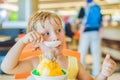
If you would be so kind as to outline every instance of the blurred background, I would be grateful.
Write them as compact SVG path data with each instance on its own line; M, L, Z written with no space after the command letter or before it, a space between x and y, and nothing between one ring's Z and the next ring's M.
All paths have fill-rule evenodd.
M60 16L63 21L63 27L64 29L67 37L66 38L67 45L65 46L69 49L76 50L78 49L78 41L80 38L79 30L80 28L80 24L78 21L78 14L81 8L81 7L85 6L85 1L83 0L0 0L0 65L4 57L9 49L15 44L19 37L25 34L27 23L29 16L36 11L41 10L54 12ZM117 68L114 75L109 78L109 80L120 80L120 38L120 0L93 0L98 4L99 4L101 8L102 18L102 45L101 43L102 51L102 61L104 58L105 54L109 53L113 59L118 63ZM0 80L13 80L13 75L7 75L0 70ZM89 73L91 71L92 57L90 53L89 53L86 59L88 66L87 68ZM70 31L66 31L66 26L70 26ZM69 33L71 32L72 33L69 37L69 35L66 34ZM69 21L69 25L64 24Z

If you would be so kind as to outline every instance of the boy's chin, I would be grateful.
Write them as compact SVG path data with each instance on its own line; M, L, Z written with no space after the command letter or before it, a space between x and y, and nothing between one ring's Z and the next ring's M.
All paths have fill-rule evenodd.
M63 49L64 48L56 48L55 51L57 53L62 53Z

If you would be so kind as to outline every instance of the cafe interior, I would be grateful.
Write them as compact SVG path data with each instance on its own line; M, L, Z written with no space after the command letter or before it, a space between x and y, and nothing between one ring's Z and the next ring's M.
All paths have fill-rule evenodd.
M0 0L0 66L5 56L11 47L22 37L26 34L26 28L29 16L34 12L43 10L44 11L48 11L53 12L59 15L63 20L68 19L70 24L72 25L71 30L75 33L72 38L68 37L66 37L66 48L72 50L77 51L78 49L78 45L80 37L79 28L80 30L80 25L76 24L76 22L78 18L78 14L81 7L85 6L85 0ZM107 79L110 80L120 80L120 0L94 0L94 2L101 6L102 22L102 41L101 46L102 54L101 61L102 63L104 59L106 54L110 54L111 58L117 63L117 67L113 75L112 75ZM0 68L0 80L26 80L22 78L21 77L20 79L21 75L11 75L4 73ZM93 58L89 50L87 57L86 56L87 70L89 74L91 71L92 59ZM22 54L24 55L20 57L22 58L20 59L28 57L28 55ZM30 55L32 56L32 52ZM65 25L62 26L65 27ZM30 50L30 49L31 48L27 49Z

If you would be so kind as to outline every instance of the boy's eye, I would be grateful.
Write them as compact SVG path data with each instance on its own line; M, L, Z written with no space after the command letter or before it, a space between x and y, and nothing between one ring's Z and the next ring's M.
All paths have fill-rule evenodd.
M46 36L47 36L51 33L47 32L43 34L45 35Z
M58 34L60 31L61 33L61 29L57 29Z

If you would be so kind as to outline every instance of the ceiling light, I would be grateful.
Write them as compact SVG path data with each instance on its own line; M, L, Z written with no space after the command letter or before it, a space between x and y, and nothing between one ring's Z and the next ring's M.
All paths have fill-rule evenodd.
M111 4L115 3L119 3L120 1L120 0L106 0L107 2Z
M75 10L63 10L56 12L60 15L76 15L78 12Z
M16 2L19 0L5 0L5 2L13 2L11 3Z
M10 4L6 3L5 4L1 4L0 7L1 8L2 8L13 11L18 11L18 6L14 4Z

